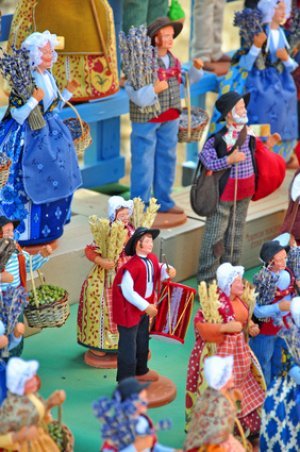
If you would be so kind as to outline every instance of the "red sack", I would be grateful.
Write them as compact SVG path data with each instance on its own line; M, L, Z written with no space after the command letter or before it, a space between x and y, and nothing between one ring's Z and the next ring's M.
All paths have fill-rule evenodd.
M256 183L256 187L255 192L252 198L252 201L256 201L265 197L269 195L279 188L283 181L285 177L286 169L286 163L283 157L269 150L260 139L256 139L256 147L255 158L257 169Z

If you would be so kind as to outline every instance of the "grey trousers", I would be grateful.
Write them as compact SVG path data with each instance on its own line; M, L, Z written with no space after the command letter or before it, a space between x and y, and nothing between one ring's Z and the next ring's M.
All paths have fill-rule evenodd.
M233 225L233 202L227 202L219 201L215 212L207 218L202 244L200 252L199 263L197 278L198 282L204 281L211 282L216 276L216 271L220 264L225 262L229 262L233 265L239 265L241 256L243 236L248 207L250 202L250 197L236 202L236 213L235 222ZM232 238L233 240L233 252L231 257Z

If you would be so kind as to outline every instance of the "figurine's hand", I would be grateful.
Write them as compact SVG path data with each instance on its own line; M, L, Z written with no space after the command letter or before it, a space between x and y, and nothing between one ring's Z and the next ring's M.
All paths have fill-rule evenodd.
M221 332L226 333L238 333L242 331L243 327L242 323L238 321L231 321L229 322L221 325Z
M68 81L66 88L69 92L73 93L80 85L80 83L75 80L72 80Z
M260 32L254 36L253 43L256 47L261 48L267 39L267 35L263 32Z
M167 269L167 274L168 274L170 279L174 279L176 276L176 269L173 267L169 267L169 269Z
M250 336L254 337L258 335L260 331L260 329L258 325L256 324L251 320L249 324L249 332Z
M8 344L9 343L8 339L6 335L1 335L0 338L0 349L1 349L5 348Z
M283 299L285 300L283 300L278 304L280 311L290 311L290 304L291 302L287 300Z
M60 405L64 402L66 398L66 394L65 391L61 390L58 390L54 392L48 399L47 406L48 404L48 409L50 409L54 406Z
M227 158L227 162L229 166L230 165L244 161L245 161L246 157L245 153L239 151L239 149L235 149Z
M162 92L167 89L168 89L169 85L168 85L167 81L163 81L157 80L154 84L154 91L157 95L158 94Z
M154 441L154 437L151 435L144 435L142 436L137 436L134 442L134 446L137 452L141 452L148 449L152 449Z
M281 60L284 61L288 61L289 57L289 55L286 49L284 48L280 49L279 48L276 52L276 56Z
M40 88L36 88L33 90L32 97L34 97L39 103L44 97L44 91Z
M155 317L157 315L158 311L156 307L152 304L149 304L146 310L145 309L146 314L147 314L151 317Z
M53 250L51 246L50 245L46 245L41 248L40 253L44 258L49 257L53 252Z
M199 70L203 68L204 64L203 60L200 58L196 58L194 59L193 60L193 66L197 69Z
M30 441L37 438L38 434L38 430L36 426L34 425L33 425L29 427L23 427L20 431L16 432L13 433L13 441L21 443L26 441Z
M20 322L18 322L15 327L14 331L14 335L17 339L18 338L24 335L25 331L25 327L24 323Z
M274 133L268 137L266 142L266 146L271 149L281 141L281 135L278 133Z
M12 283L14 280L14 276L12 274L5 271L0 274L0 281L3 283Z
M115 266L116 265L113 261L106 258L103 258L100 256L95 258L95 263L100 266L106 270L112 270Z

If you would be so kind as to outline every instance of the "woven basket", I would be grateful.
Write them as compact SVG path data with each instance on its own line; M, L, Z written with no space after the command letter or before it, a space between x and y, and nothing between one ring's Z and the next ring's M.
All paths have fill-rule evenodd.
M5 165L1 165L0 168L0 189L2 189L6 184L9 176L9 172L11 164L11 160L9 160Z
M186 107L182 109L182 111L179 122L178 142L185 142L187 143L200 141L205 128L209 121L209 117L205 110L198 107L191 107L190 90L190 84L188 74L186 74L185 99ZM192 127L191 120L192 122L192 114L197 117L201 118L201 122L196 127ZM187 127L182 126L181 123L184 118L187 117Z
M69 292L65 291L64 296L58 300L48 304L44 304L40 305L39 302L36 291L36 288L33 276L32 265L32 258L30 255L30 272L31 276L32 290L34 297L35 302L35 306L31 305L27 305L24 311L29 325L31 327L45 328L50 327L58 327L63 326L70 314L70 309L68 301L68 293ZM41 276L39 272L40 280Z
M58 419L56 420L52 420L52 421L48 423L48 431L51 426L57 426L61 429L63 436L62 447L60 447L57 443L57 445L61 452L73 452L74 450L74 438L72 433L68 427L64 424L62 422L62 408L60 404L58 407ZM55 442L55 437L54 439L49 431L50 435Z
M88 146L91 146L92 140L89 124L82 120L77 110L71 103L67 101L66 103L74 112L76 114L76 118L68 118L63 121L68 128L71 134L76 152L78 158L82 158L84 153Z

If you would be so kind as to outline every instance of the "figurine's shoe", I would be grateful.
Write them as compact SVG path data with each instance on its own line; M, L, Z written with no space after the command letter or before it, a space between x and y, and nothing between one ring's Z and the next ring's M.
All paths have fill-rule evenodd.
M157 381L158 381L159 377L159 375L156 371L152 370L149 370L146 374L140 375L136 375L136 379L141 382L152 381L150 382Z
M180 207L177 205L175 205L168 210L164 212L160 212L162 213L177 214L183 214L184 212L184 210Z

